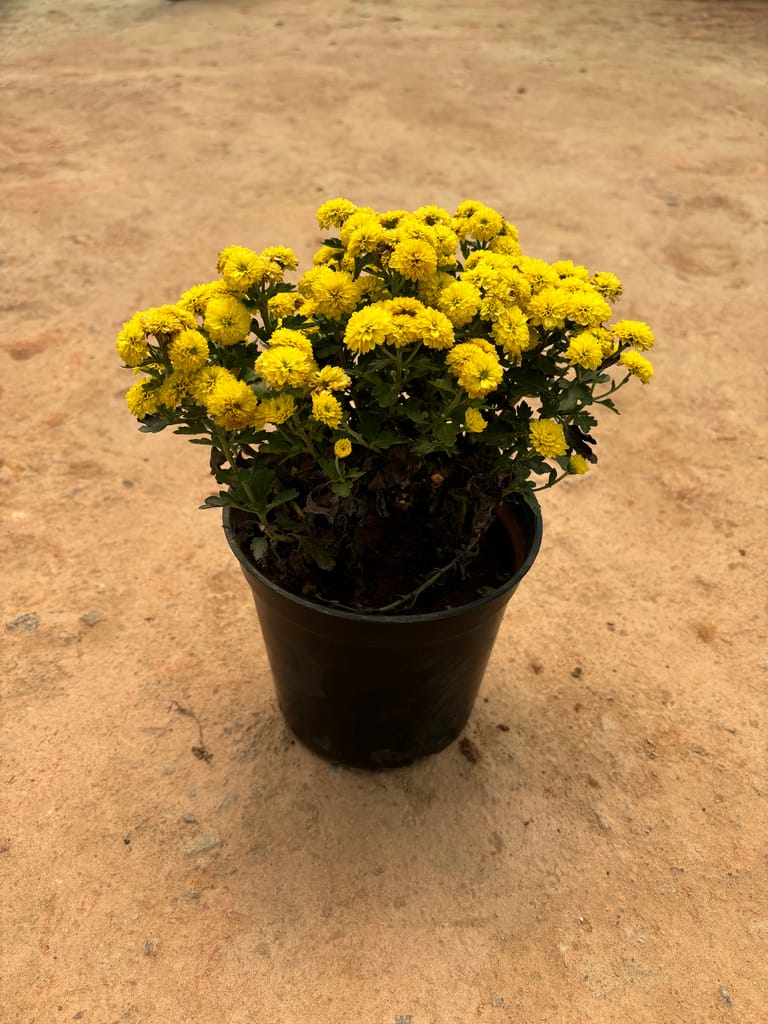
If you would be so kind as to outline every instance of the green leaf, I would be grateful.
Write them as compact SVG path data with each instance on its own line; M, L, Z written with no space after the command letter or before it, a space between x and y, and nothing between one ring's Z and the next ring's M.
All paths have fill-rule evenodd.
M439 442L447 447L451 447L455 444L460 428L459 423L440 423L434 428L433 432L435 437Z
M271 501L267 505L267 511L269 511L295 499L299 495L299 491L295 489L287 489L277 493Z
M269 546L267 538L264 536L258 536L251 541L250 548L251 553L255 561L260 561L267 553Z

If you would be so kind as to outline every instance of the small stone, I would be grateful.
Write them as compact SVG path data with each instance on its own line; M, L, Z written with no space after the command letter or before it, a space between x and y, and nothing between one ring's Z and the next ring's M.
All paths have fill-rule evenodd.
M219 835L213 831L209 833L203 833L191 844L184 849L184 856L189 858L198 856L204 853L212 851L217 847L221 845L221 839Z
M181 815L181 819L184 823L189 824L197 824L198 820L195 815L189 812L186 812Z
M235 793L231 793L222 800L216 808L217 812L220 812L225 810L239 800L239 794Z
M395 1020L395 1024L412 1024L413 1020L413 1016L410 1014L402 1014L397 1016Z
M102 617L100 612L96 610L92 610L84 613L80 616L80 621L91 628L100 621Z
M496 1007L504 1005L504 997L497 993L493 993L492 998L492 1004Z
M725 1006L729 1007L733 1007L733 1001L731 996L729 992L722 986L719 987L719 992L721 999Z
M156 957L158 954L158 944L152 940L146 939L144 946L144 955L150 957Z
M199 900L200 896L200 892L198 891L190 890L183 893L183 899L190 901L195 901Z
M164 765L161 770L162 775L167 776L173 775L177 768L173 765Z
M10 631L29 632L34 631L38 628L40 620L37 612L29 612L21 615L6 623L6 629Z
M583 671L581 666L575 666L571 672L571 677L578 679L582 677Z

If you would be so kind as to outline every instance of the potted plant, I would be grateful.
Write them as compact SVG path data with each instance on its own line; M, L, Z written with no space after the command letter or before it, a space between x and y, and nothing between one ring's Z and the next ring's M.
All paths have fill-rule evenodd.
M646 383L654 371L644 353L655 341L647 324L626 319L608 325L622 285L611 272L592 273L567 259L551 263L522 254L516 228L496 211L476 201L462 202L453 215L436 206L382 212L337 198L322 204L317 215L321 229L333 229L300 277L296 255L283 245L254 250L234 244L219 254L216 280L190 288L174 303L138 312L123 325L116 342L122 361L139 377L126 394L129 408L147 433L169 428L210 449L210 469L220 488L201 507L222 507L226 536L254 593L282 711L299 738L324 755L367 767L391 767L445 747L465 726L507 601L538 552L542 521L535 494L595 464L594 406L617 411L613 396L633 376Z

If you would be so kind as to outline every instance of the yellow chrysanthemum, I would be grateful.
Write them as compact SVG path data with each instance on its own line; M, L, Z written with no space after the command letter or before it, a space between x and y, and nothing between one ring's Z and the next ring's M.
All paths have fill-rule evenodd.
M464 424L466 430L470 433L481 433L488 425L487 421L477 409L472 408L468 408L465 413Z
M608 301L613 302L617 301L620 297L622 293L622 284L619 278L611 272L603 271L593 275L590 280L592 284Z
M141 314L136 314L129 321L125 322L116 339L116 350L126 366L133 367L141 366L150 356L150 351L142 324Z
M293 250L288 247L279 245L266 247L260 254L261 258L270 264L276 264L283 272L296 270L298 266L298 260Z
M481 299L480 291L472 283L464 281L456 281L441 290L438 302L438 307L457 328L469 324L479 310Z
M530 285L533 292L537 292L546 287L554 285L559 281L557 274L545 260L523 256L517 261L519 270L523 273Z
M522 250L519 241L511 235L502 233L491 240L490 245L490 251L515 258L519 258L522 254Z
M365 255L376 252L378 248L386 243L387 239L386 232L377 219L371 217L351 233L347 247L347 255L353 259Z
M611 328L615 338L621 342L641 351L648 350L654 345L655 338L649 326L643 322L627 320L621 320Z
M644 384L648 382L654 374L654 369L652 363L645 357L634 351L630 350L622 353L618 361L634 376L638 377Z
M435 205L426 205L419 208L413 212L412 216L416 219L428 225L433 226L440 225L451 228L452 218L448 211Z
M279 321L294 314L301 300L301 296L296 292L280 292L268 299L268 309L271 316L274 320Z
M416 298L401 296L394 299L383 300L380 305L391 315L392 321L391 329L386 332L386 342L400 348L407 346L420 340L420 329L416 318L425 308L424 304Z
M348 218L355 212L357 208L355 204L348 200L343 198L337 198L323 203L317 211L317 220L320 227L325 230L332 226L341 227Z
M458 377L465 363L479 351L488 353L495 356L495 351L492 345L485 339L477 338L467 342L462 342L454 346L447 354L445 360L446 366L451 373Z
M582 287L567 291L567 298L565 302L565 312L566 318L575 323L585 327L597 327L610 317L611 309L607 301L595 290L589 287Z
M226 247L219 255L217 266L228 289L238 293L246 293L254 284L263 280L267 267L266 261L251 249L237 245Z
M136 314L145 333L153 335L169 335L184 329L193 329L197 326L194 317L190 311L179 306L173 305L165 305L158 307L154 307L140 313Z
M258 399L249 386L243 381L222 378L216 384L207 400L206 405L209 414L216 424L227 430L241 430L257 422Z
M329 427L334 428L338 427L341 422L343 414L341 404L333 395L330 391L313 392L312 399L312 418L320 422Z
M350 274L343 271L336 271L328 267L320 267L312 282L312 297L318 314L336 320L353 311L359 303L360 295L360 287Z
M491 331L495 341L512 360L519 365L523 353L531 348L532 334L525 313L517 306L512 305L506 308L498 317L491 327Z
M456 256L456 252L459 240L458 237L451 227L443 224L434 224L433 229L435 236L435 247L439 265L444 266L452 266L457 263Z
M467 235L479 241L489 241L501 232L504 222L500 214L488 206L483 206L471 215L467 221L466 230Z
M194 314L203 315L208 301L214 292L214 287L221 283L217 281L197 285L185 291L181 296L176 304L177 306Z
M437 265L437 255L434 247L424 240L417 238L408 238L398 243L392 254L389 266L407 279L413 281L423 281L436 271Z
M168 348L169 359L173 368L186 374L191 374L202 367L207 362L209 353L208 342L200 332L195 330L185 330L172 339Z
M585 458L577 454L574 454L570 456L568 467L570 473L578 475L583 475L589 471L589 464Z
M310 339L303 331L279 327L272 334L269 340L269 345L271 349L278 347L283 347L294 348L306 355L309 359L313 358L313 354L312 343Z
M225 379L232 381L237 379L230 371L220 366L205 366L189 378L189 393L197 404L205 406L211 394L217 383Z
M567 450L567 444L562 425L557 421L550 419L540 419L532 421L529 425L529 435L531 445L536 452L546 458L553 458L565 455Z
M349 245L351 238L355 231L372 222L379 223L374 210L370 207L358 207L350 217L346 219L339 232L339 237L345 248Z
M344 254L344 250L334 247L323 245L320 249L316 251L313 257L313 264L316 266L324 266L334 264L336 269Z
M269 423L278 426L285 422L293 416L297 407L295 399L290 395L282 394L263 399L258 407L258 422L261 427Z
M164 380L155 393L160 406L173 410L183 402L189 395L190 377L186 374L174 370Z
M590 332L583 332L572 338L564 354L564 358L572 365L581 367L590 370L595 370L599 368L603 360L603 348L598 338Z
M339 438L334 445L334 453L336 458L343 459L349 456L352 450L352 444L349 438Z
M344 337L344 345L355 354L367 353L374 349L378 344L382 344L393 327L392 315L378 304L362 308L351 315L346 327Z
M138 419L142 419L147 416L156 413L159 407L159 403L156 390L148 390L149 381L143 380L132 385L126 393L125 397L130 413Z
M579 265L575 265L572 260L559 260L554 262L550 265L552 270L562 279L572 277L583 282L589 282L589 271L584 267Z
M271 388L276 389L284 387L295 387L303 385L307 380L314 368L312 362L306 353L297 348L281 345L270 348L259 355L254 364L255 373L264 380Z
M312 388L316 390L342 391L349 387L351 383L351 378L342 368L337 366L328 365L323 367L312 375L311 383Z
M214 296L209 300L205 311L204 328L213 340L224 346L232 345L244 340L251 330L251 316L244 304L232 296L223 294Z
M530 322L536 326L540 326L545 330L562 329L564 325L568 307L568 293L556 287L546 287L533 296L528 305L528 314Z
M437 350L444 350L452 347L455 340L453 325L446 315L438 310L430 307L425 307L415 315L413 322L413 330L426 347Z
M463 362L458 378L459 385L465 389L470 398L482 398L499 386L503 377L503 369L495 353L488 353L476 347L477 351L470 354L468 358Z

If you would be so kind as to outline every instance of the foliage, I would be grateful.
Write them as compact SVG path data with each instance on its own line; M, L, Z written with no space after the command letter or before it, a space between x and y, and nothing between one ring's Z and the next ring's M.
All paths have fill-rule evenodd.
M139 378L126 394L130 410L150 433L171 427L195 443L210 446L210 469L221 488L202 507L234 506L252 514L259 523L250 549L258 565L296 590L325 600L316 572L357 577L350 603L363 607L365 586L379 559L398 555L381 547L394 531L433 539L428 570L408 594L392 594L386 609L406 608L415 594L450 571L467 572L497 508L512 494L530 495L594 464L594 406L617 411L612 397L633 375L647 383L654 369L642 352L653 345L653 334L644 323L626 320L607 326L622 285L612 272L592 273L568 260L549 263L522 254L516 228L495 211L473 200L462 203L453 215L436 206L380 213L339 198L321 205L317 218L322 229L334 229L296 284L284 279L299 266L291 249L275 245L260 252L234 245L219 253L217 280L191 288L175 303L136 313L117 335L118 354Z

